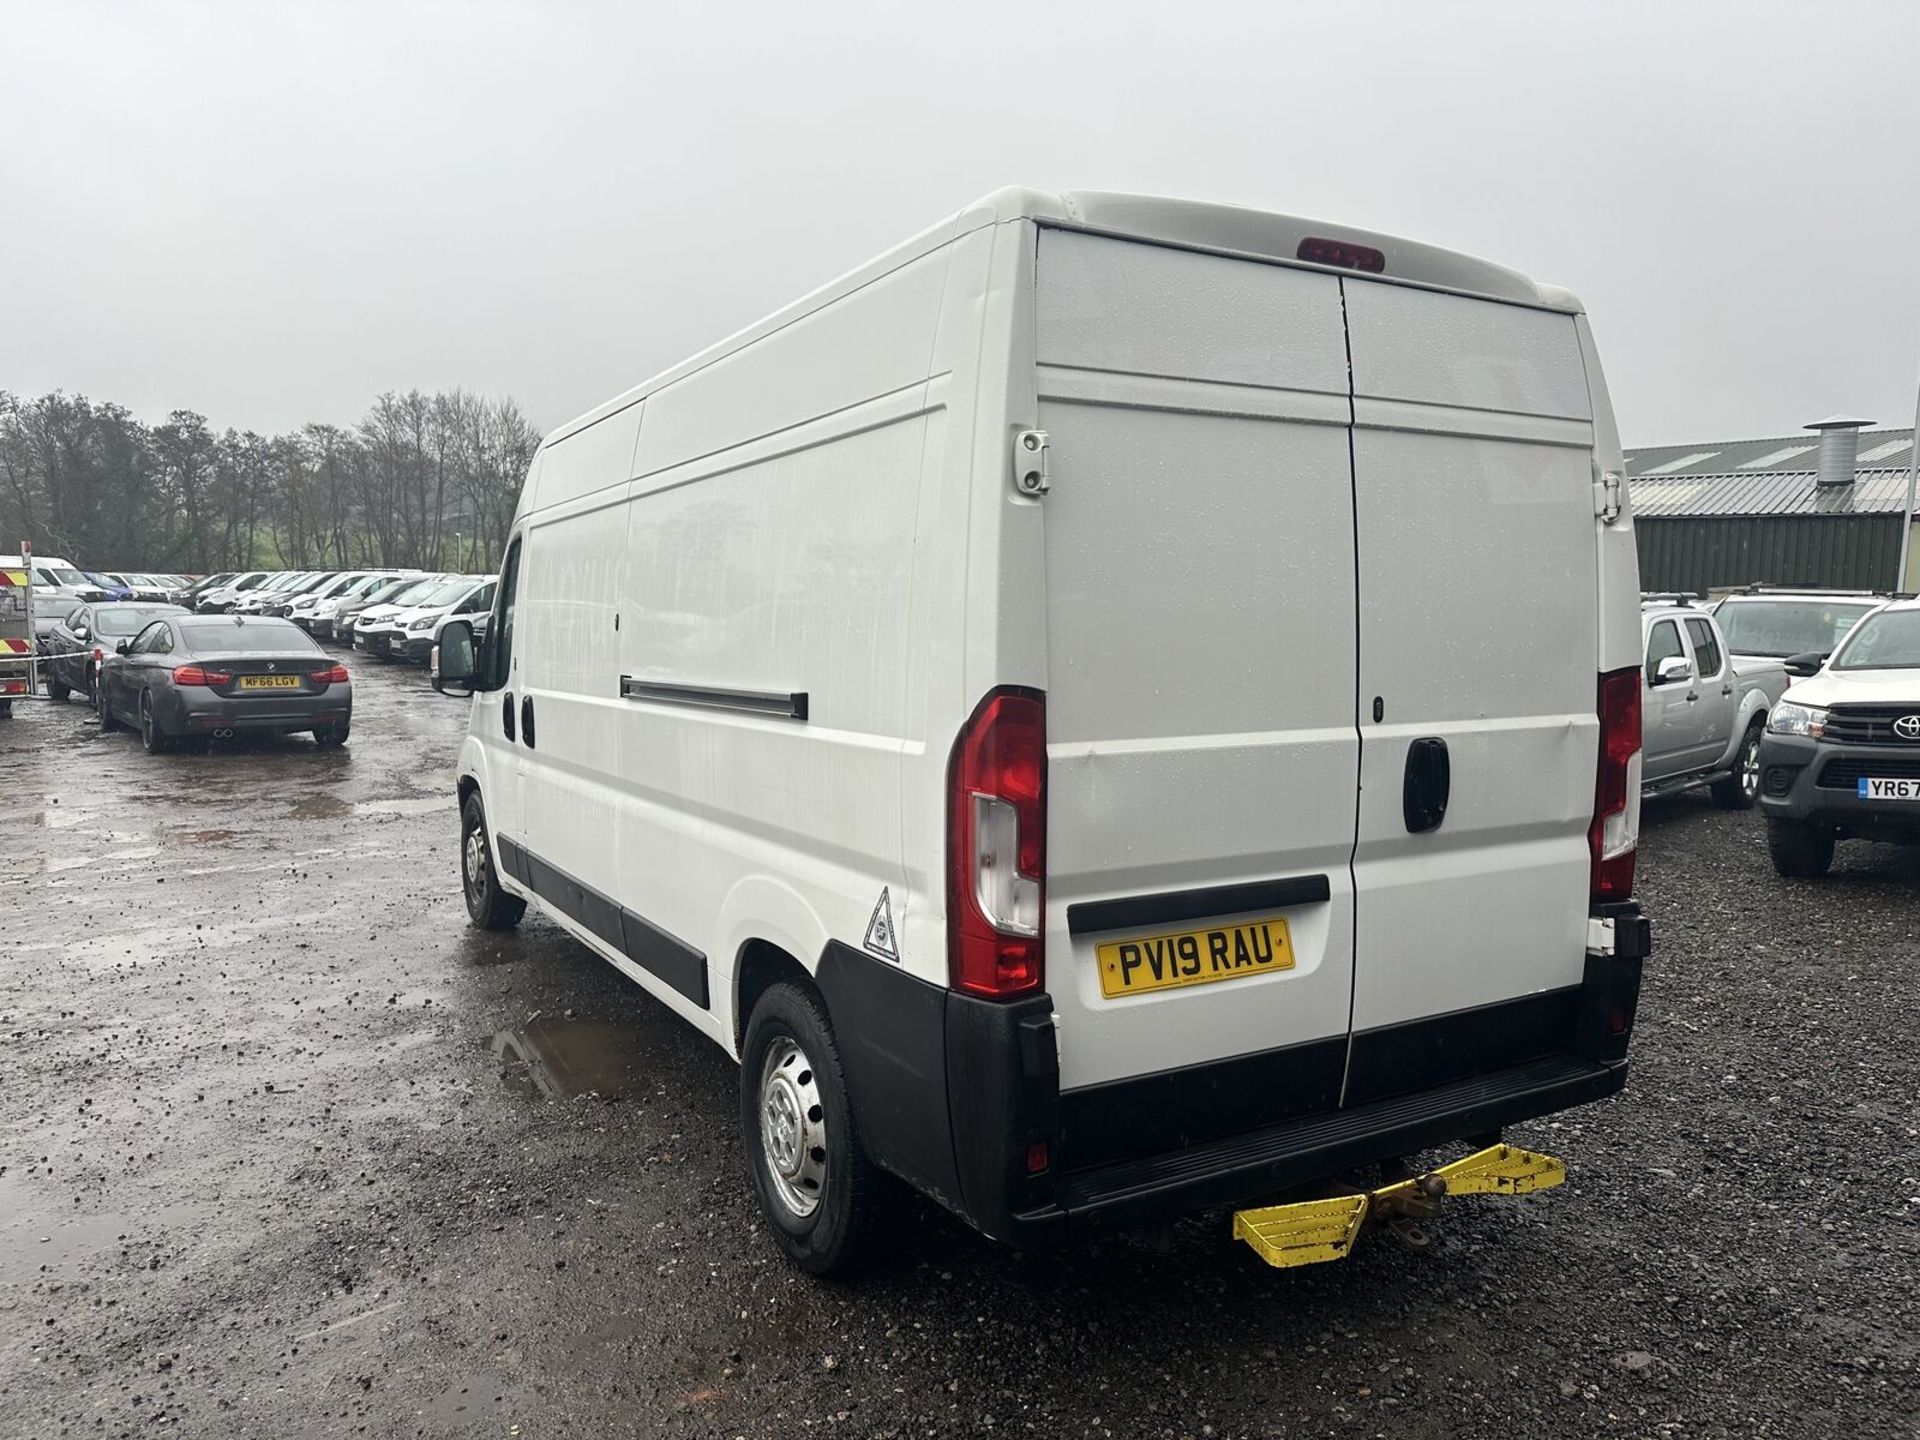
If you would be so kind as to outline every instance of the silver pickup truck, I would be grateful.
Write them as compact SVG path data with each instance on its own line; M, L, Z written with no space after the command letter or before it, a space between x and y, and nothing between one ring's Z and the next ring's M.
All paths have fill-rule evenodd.
M1760 789L1760 745L1768 716L1790 682L1786 667L1776 659L1734 659L1713 615L1683 596L1665 595L1643 598L1643 792L1656 795L1705 783L1722 808L1746 809L1755 805Z

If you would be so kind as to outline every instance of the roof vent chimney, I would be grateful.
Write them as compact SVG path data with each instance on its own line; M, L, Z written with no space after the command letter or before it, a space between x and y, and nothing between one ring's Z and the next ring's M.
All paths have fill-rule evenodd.
M1841 415L1835 415L1802 427L1819 433L1820 437L1817 471L1817 486L1822 487L1850 487L1855 483L1859 431L1874 421Z

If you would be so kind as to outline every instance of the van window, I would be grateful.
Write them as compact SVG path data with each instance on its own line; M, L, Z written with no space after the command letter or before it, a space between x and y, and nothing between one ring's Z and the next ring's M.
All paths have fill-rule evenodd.
M1665 659L1685 654L1677 625L1671 620L1663 620L1656 623L1649 634L1645 667L1646 683L1650 686L1655 684L1659 665Z
M1722 662L1721 650L1709 623L1703 619L1689 618L1686 623L1695 653L1699 678L1704 679L1713 678L1720 673Z
M494 599L494 613L489 627L490 657L488 689L499 689L507 683L511 672L511 657L516 604L517 579L522 541L517 537L510 545Z

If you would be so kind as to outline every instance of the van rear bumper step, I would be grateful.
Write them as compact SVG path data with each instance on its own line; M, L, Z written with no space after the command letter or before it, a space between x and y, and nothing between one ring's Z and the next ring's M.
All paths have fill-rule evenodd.
M1059 1176L1053 1205L1012 1215L1009 1240L1043 1242L1110 1232L1201 1209L1236 1206L1356 1167L1474 1136L1611 1095L1624 1087L1628 1065L1559 1055L1354 1108L1320 1113L1254 1132Z

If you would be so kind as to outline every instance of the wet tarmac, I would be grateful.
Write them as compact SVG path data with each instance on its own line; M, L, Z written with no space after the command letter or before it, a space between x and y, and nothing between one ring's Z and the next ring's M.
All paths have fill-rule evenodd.
M1562 1191L1445 1215L1426 1253L1370 1243L1344 1265L1271 1273L1208 1216L1161 1235L1038 1260L986 1245L929 1205L913 1206L890 1265L857 1284L821 1285L789 1269L762 1235L742 1170L732 1063L537 917L509 936L471 930L458 895L451 765L466 713L411 670L360 662L351 744L322 753L301 737L153 758L78 706L24 705L0 737L0 1435L383 1436L1318 1436L1914 1436L1920 1306L1920 1069L1911 1041L1920 867L1898 850L1851 847L1833 884L1782 886L1767 869L1757 821L1685 799L1650 808L1643 885L1661 928L1631 1089L1617 1101L1514 1132L1573 1166Z

